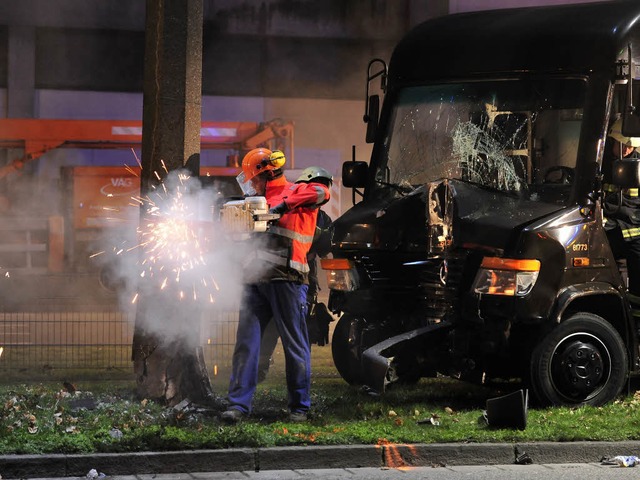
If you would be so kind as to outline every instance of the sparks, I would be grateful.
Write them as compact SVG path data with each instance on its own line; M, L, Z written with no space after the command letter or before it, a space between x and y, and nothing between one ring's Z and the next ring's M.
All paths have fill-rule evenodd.
M197 207L191 205L188 196L188 175L178 173L177 187L169 187L163 183L146 198L131 198L145 208L143 218L137 231L139 243L133 247L129 247L128 251L136 249L141 253L137 264L141 267L140 277L152 282L157 280L159 291L174 292L180 300L190 298L195 301L202 297L214 302L214 292L218 290L217 282L212 277L205 259L210 240L202 230L202 224L198 222ZM163 162L162 168L168 172ZM160 178L159 173L155 172L156 177ZM193 293L185 295L185 291Z
M153 187L147 196L130 196L129 206L140 207L142 213L136 231L137 240L120 241L110 249L91 254L91 258L107 253L122 258L123 265L136 266L139 287L160 291L165 295L176 295L179 300L206 301L214 304L216 294L219 290L217 283L206 260L212 244L210 219L201 220L202 205L198 204L198 196L190 198L193 188L192 180L188 173L169 171L165 162L161 162L161 172L167 174L165 179L157 170L152 174L161 182ZM136 293L130 303L136 303L140 294ZM128 172L138 175L131 167L125 166ZM141 168L139 159L132 150L138 164Z

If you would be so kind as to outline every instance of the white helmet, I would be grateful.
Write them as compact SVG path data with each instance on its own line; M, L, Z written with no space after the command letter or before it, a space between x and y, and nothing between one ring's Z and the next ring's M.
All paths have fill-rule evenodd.
M640 137L627 137L623 136L622 131L622 119L620 118L614 122L609 132L609 136L627 146L634 147L640 147Z
M305 182L303 183L315 182L322 183L329 187L332 185L333 180L333 176L325 169L321 167L313 166L307 168L303 170L301 174L295 182L298 183Z

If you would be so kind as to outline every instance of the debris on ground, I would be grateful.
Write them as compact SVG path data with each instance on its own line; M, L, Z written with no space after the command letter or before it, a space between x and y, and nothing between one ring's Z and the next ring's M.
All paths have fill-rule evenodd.
M99 472L95 469L91 469L86 475L86 478L92 480L98 478L103 478L107 476L104 473L100 472Z
M187 398L176 404L173 408L173 410L177 412L179 411L183 411L187 410L191 403L191 401Z
M525 465L532 464L533 462L532 458L525 452L520 453L519 449L516 446L515 453L516 456L515 460L515 464L521 465Z
M615 465L621 467L634 467L640 463L640 459L636 456L626 456L618 455L620 456L608 457L603 457L601 460L601 464L606 465Z
M436 414L432 414L431 417L425 419L419 420L416 423L420 425L425 424L429 425L438 426L440 425L439 417L440 416Z

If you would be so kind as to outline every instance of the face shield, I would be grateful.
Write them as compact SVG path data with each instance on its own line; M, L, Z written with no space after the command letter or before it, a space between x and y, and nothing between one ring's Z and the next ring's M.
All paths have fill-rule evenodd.
M257 193L250 180L247 182L245 174L246 173L242 172L236 177L236 181L237 181L245 196L256 196Z

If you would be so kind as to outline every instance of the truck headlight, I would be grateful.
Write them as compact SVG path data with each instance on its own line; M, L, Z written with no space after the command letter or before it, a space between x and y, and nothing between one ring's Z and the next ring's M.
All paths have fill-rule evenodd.
M359 288L359 282L357 272L353 263L347 259L321 259L321 268L326 271L328 288L333 290L344 291L353 291Z
M540 261L533 259L508 259L493 257L484 257L472 287L475 293L495 295L518 296L525 296L530 293L534 286L538 277L540 266Z

